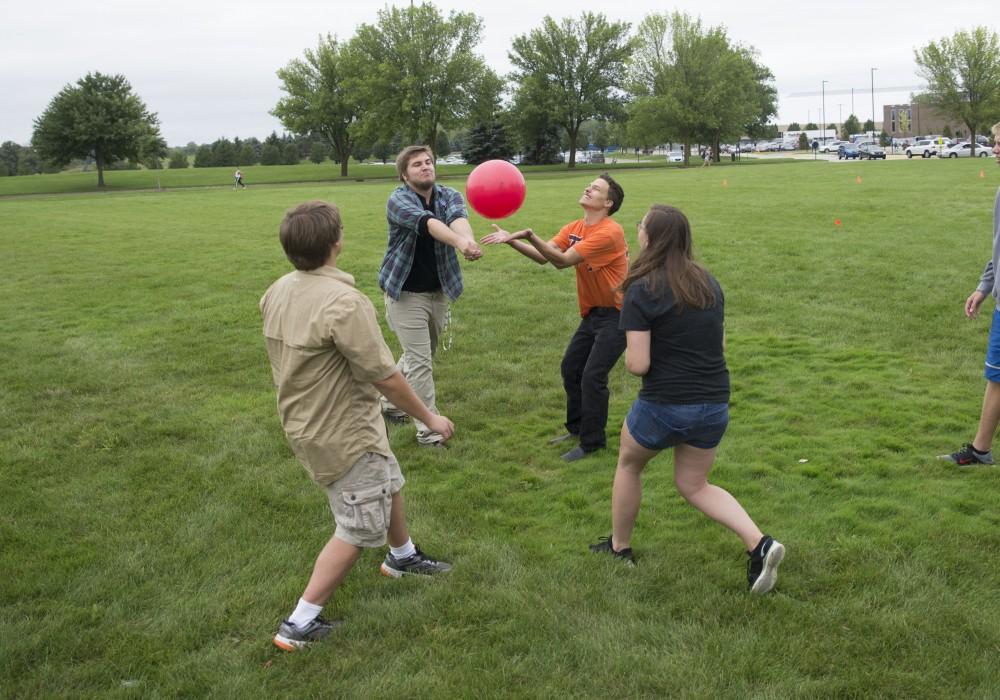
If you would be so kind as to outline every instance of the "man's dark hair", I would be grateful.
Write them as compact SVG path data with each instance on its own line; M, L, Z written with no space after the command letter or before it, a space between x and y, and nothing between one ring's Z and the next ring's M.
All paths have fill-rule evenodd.
M308 271L321 267L328 259L334 247L341 238L343 228L339 211L335 205L314 199L287 211L279 229L279 239L287 257L296 269Z
M608 183L608 198L612 203L608 213L610 215L615 214L621 207L624 197L624 193L620 184L616 181L605 171L597 177L604 180Z

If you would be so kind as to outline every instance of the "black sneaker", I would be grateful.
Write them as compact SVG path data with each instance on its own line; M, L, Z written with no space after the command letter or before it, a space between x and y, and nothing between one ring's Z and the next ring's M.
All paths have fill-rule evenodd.
M390 577L399 578L405 575L418 575L429 576L450 571L452 567L450 563L436 561L424 555L420 549L416 548L415 554L403 559L397 559L389 551L380 567L381 574Z
M387 424L392 425L403 425L409 422L409 417L407 414L399 412L383 412L383 417Z
M286 619L281 623L277 632L272 641L279 648L286 651L295 651L312 643L323 639L329 635L333 629L341 625L343 620L327 621L321 617L317 617L303 628L298 627Z
M784 556L785 550L784 546L765 534L752 552L748 552L747 577L751 594L764 594L773 589L777 580L777 569Z
M612 543L612 535L599 538L597 543L589 545L590 551L596 553L607 553L611 554L616 558L624 560L628 566L635 566L635 560L632 548L627 548L619 550L614 550Z
M957 451L947 455L941 455L937 458L952 462L960 466L991 465L995 464L991 451L981 452L975 449L970 442Z

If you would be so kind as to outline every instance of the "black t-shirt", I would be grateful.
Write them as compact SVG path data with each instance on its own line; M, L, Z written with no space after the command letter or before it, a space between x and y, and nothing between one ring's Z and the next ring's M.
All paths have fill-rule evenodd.
M683 312L679 311L668 285L657 298L649 293L645 278L630 285L625 295L621 312L620 327L623 331L650 331L650 368L643 378L640 399L654 402L680 404L713 403L727 403L729 399L729 376L723 353L724 295L716 279L709 274L710 283L715 293L717 303L705 309L686 308Z
M416 244L413 263L410 272L402 286L403 291L423 293L441 290L441 284L437 269L435 250L436 240L430 235L427 225L428 219L434 217L434 208L435 192L432 188L430 202L419 197L429 215L422 217L418 225Z

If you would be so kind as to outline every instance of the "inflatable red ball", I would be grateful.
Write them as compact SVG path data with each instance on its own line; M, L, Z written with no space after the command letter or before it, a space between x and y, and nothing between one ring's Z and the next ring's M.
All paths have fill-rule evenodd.
M488 219L501 219L511 215L519 209L525 199L526 187L523 175L512 163L502 160L489 160L478 165L470 174L467 181L466 194L469 203L476 212Z

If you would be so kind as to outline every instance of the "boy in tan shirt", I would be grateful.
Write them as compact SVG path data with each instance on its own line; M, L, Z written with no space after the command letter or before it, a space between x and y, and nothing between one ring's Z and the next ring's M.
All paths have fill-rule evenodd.
M282 426L292 449L312 479L326 490L336 525L334 534L318 555L309 581L293 613L282 622L272 642L288 652L324 638L342 621L327 621L319 616L323 606L351 569L364 547L382 547L388 538L390 550L381 566L382 573L393 578L409 574L430 575L450 570L451 565L425 556L413 543L408 534L401 491L405 481L388 443L378 394L449 440L455 429L450 419L430 412L399 372L377 324L374 308L368 298L354 287L353 277L335 266L343 245L343 226L336 206L313 200L288 211L280 227L280 242L295 269L272 284L259 302Z

